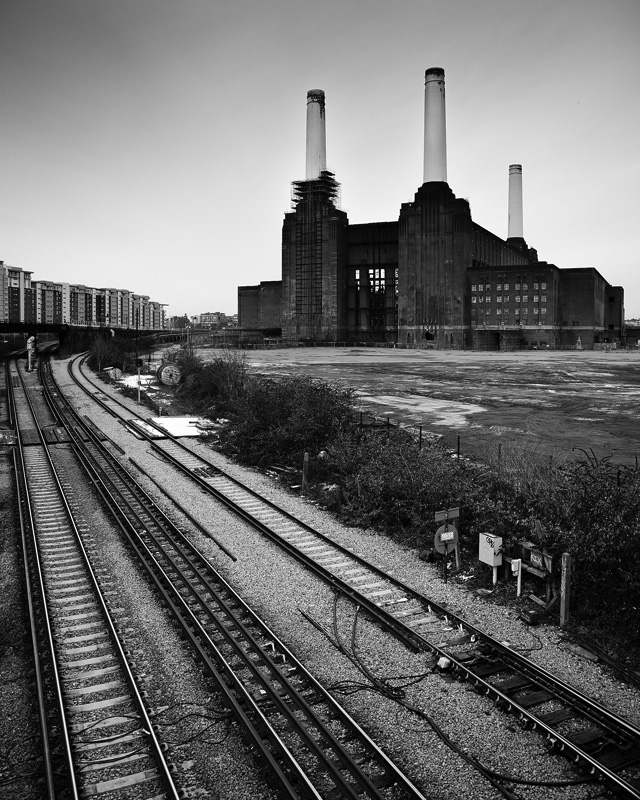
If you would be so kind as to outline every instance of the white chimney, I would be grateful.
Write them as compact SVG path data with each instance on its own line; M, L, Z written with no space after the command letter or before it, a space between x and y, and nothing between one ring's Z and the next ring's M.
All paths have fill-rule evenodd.
M444 69L436 66L425 70L425 98L424 155L424 175L423 182L447 182L446 133L445 98Z
M518 164L509 165L509 188L508 211L508 239L517 238L523 238L523 214L522 191L522 166Z
M325 97L324 90L308 90L307 97L306 148L306 180L316 179L322 171L326 171L326 143L325 120Z

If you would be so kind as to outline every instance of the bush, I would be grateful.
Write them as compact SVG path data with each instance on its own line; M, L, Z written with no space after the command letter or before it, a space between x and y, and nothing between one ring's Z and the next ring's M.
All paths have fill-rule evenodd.
M257 376L248 380L233 409L229 408L230 424L221 434L221 446L235 453L241 461L261 466L275 463L280 465L299 467L305 451L315 454L324 449L351 424L353 412L353 392L315 381L307 376L291 377L275 380Z
M477 564L478 533L486 532L502 537L507 552L518 540L529 539L559 560L563 551L573 554L571 617L594 631L616 635L620 641L635 642L636 659L640 657L640 568L637 560L640 537L640 469L618 467L585 452L576 460L553 457L505 443L482 463L459 460L438 443L419 448L413 436L401 429L361 429L355 422L352 391L304 376L275 379L248 375L244 361L238 363L237 359L221 358L206 366L194 364L180 395L194 404L193 409L216 415L222 412L230 419L220 434L220 447L242 462L262 467L276 465L300 469L304 452L310 453L310 491L350 523L371 526L417 549L430 546L436 529L434 511L460 506L460 541L463 563L468 567Z
M199 360L181 350L175 360L183 376L183 382L179 388L178 395L182 403L187 403L193 412L202 414L212 419L227 415L239 401L246 389L247 375L246 356L236 351L224 351L222 356L203 365Z
M135 369L136 356L147 351L150 346L150 339L138 339L140 340L118 338L102 335L95 335L90 342L90 351L88 361L90 367L99 371L109 367L117 367L124 372Z

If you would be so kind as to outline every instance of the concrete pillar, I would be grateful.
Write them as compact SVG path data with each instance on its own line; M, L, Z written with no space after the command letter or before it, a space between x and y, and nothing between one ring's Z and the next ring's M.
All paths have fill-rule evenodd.
M326 142L325 119L325 97L324 90L308 90L307 97L306 146L306 180L316 179L322 171L326 171Z
M522 166L518 164L509 165L509 188L508 211L508 239L523 239L523 215L522 192Z
M426 70L425 75L425 102L424 149L424 171L423 182L447 182L446 131L444 70L438 67L433 67Z

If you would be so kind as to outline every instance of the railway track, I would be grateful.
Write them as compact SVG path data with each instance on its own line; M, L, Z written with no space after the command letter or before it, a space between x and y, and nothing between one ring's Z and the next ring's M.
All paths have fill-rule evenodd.
M581 771L602 781L611 790L623 796L639 798L640 729L570 686L506 645L492 638L476 627L282 510L170 436L162 428L142 416L137 419L129 407L120 407L114 398L105 396L81 371L81 359L76 359L70 366L70 373L80 385L88 381L92 387L84 389L110 413L120 417L160 455L307 568L369 614L410 648L431 651L444 672L473 684L477 691L490 697L498 707L516 716L523 726L535 729L544 736L550 748L561 753L577 765Z
M180 531L153 502L113 454L94 425L87 424L65 403L47 369L42 373L43 392L55 414L56 430L65 431L86 471L160 595L209 678L285 796L293 798L423 798L420 791L325 690Z
M20 514L36 670L36 686L39 699L46 797L79 797L108 793L109 798L178 798L177 790L125 651L115 620L105 599L103 582L92 562L86 543L90 535L68 498L71 493L45 442L51 441L52 419L44 409L44 428L30 395L37 389L35 376L21 374L14 363L8 372L10 416L18 432L18 442L13 455L20 496ZM55 442L66 440L60 429Z

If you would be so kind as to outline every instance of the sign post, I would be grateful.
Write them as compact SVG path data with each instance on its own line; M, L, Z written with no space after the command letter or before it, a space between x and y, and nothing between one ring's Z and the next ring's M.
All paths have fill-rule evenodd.
M434 537L434 549L443 555L443 573L445 585L447 582L447 555L457 547L458 537L457 529L454 524L446 523L440 526Z
M308 483L308 476L309 456L309 452L304 452L303 461L302 473L301 486L301 495L305 495L307 493Z
M569 617L570 593L571 555L568 553L563 553L562 558L561 586L560 609L560 624L562 628L568 623Z
M27 372L31 372L32 370L33 357L35 352L35 338L32 334L27 340Z
M460 553L459 549L457 531L460 507L446 509L435 512L435 521L440 522L449 523L449 520L452 520L452 524L456 531L455 544L456 569L460 569L461 564L460 561Z
M141 386L141 376L140 369L143 362L141 358L136 358L137 370L137 401L138 405L140 404Z
M512 559L511 564L511 569L513 574L517 576L517 594L518 598L521 594L522 582L522 564L521 559Z

